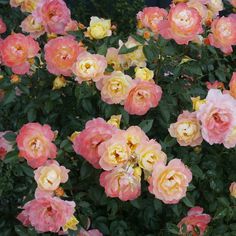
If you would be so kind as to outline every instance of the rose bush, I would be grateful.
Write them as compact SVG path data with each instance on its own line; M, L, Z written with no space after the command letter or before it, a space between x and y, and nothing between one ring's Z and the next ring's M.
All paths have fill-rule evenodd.
M112 3L108 1L18 0L0 0L0 195L0 234L5 236L20 235L98 235L124 236L185 235L231 236L236 234L236 151L236 99L236 24L235 1L195 0L175 1L166 9L155 7L146 7L142 1L131 1L117 0Z

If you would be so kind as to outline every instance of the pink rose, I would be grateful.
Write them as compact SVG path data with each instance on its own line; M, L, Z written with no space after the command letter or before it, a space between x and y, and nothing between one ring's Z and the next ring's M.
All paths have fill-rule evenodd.
M144 81L135 81L133 88L130 91L127 98L126 99L124 104L124 108L129 114L134 115L143 115L147 113L149 109L157 106L158 105L162 95L162 91L161 87L152 82Z
M191 7L188 7L188 5L184 3L180 3L176 5L173 4L168 15L168 19L166 20L161 21L159 25L160 30L160 34L166 39L173 39L175 40L177 44L188 44L190 40L191 41L195 40L199 34L203 33L202 23L202 19L197 10Z
M235 8L236 8L236 0L230 0L231 5Z
M215 19L212 23L211 28L211 32L212 32L208 37L210 44L211 45L219 49L226 54L231 54L233 51L232 45L236 45L236 32L235 28L236 22L236 14L232 14L227 17L223 17Z
M141 192L141 172L137 171L137 172L131 167L127 167L125 168L116 168L111 171L104 171L100 176L100 183L105 189L106 195L109 197L117 197L121 200L124 201L133 200L140 196Z
M16 33L18 34L11 34L0 43L0 53L2 60L3 64L11 68L14 74L25 74L29 72L30 68L30 64L28 60L35 57L40 49L38 43L30 36L26 36L20 33Z
M1 17L0 20L0 34L1 34L5 33L7 29L6 26L6 25L2 19Z
M149 191L154 194L156 198L162 201L167 204L175 204L179 202L182 198L186 196L187 188L192 179L192 174L190 170L184 164L180 159L172 159L167 166L162 162L157 162L154 167L151 178L149 180L150 185L149 186Z
M208 225L211 220L211 216L207 214L203 214L203 208L196 206L198 207L191 208L188 212L187 216L182 219L178 224L178 226L182 234L181 230L181 229L183 225L186 225L187 229L187 233L191 233L192 236L203 236L206 229ZM200 234L194 231L195 226L196 227L200 230Z
M103 235L99 230L95 229L89 230L87 231L83 229L81 229L78 236L103 236Z
M4 132L0 132L0 160L3 160L8 152L12 151L12 147L13 145L8 141L4 138L4 135L8 133L10 131L6 131Z
M46 32L51 33L60 34L64 34L65 32L65 28L70 21L71 20L70 15L70 11L63 0L41 0L38 4L36 10L32 13L33 15L37 20L39 22L45 27Z
M197 118L201 121L202 131L202 135L204 139L210 144L220 144L224 143L225 147L230 147L235 146L236 142L236 138L234 133L234 129L236 126L236 113L235 109L236 105L236 100L228 94L223 94L220 90L210 89L206 98L206 103L202 104L197 112Z
M100 168L99 162L100 158L99 154L98 153L98 148L100 144L107 140L111 138L112 136L118 129L114 126L106 123L106 121L101 118L97 118L87 122L85 128L82 132L78 134L73 142L73 147L76 153L80 155L96 168Z
M45 52L45 59L47 63L47 69L48 69L50 73L57 75L71 76L72 72L72 67L76 60L79 54L84 50L74 38L70 36L63 36L51 40L46 44L44 48Z
M217 81L212 82L214 83L208 82L206 82L206 85L208 90L213 89L220 89L224 90L225 88L224 84L223 83L216 80Z
M41 166L50 158L56 158L57 153L57 149L55 145L51 142L54 140L55 136L54 132L52 131L50 126L48 125L42 125L38 123L30 123L23 125L18 134L16 140L19 151L19 155L20 157L24 157L27 161L28 165L29 165L33 168L37 168Z
M143 11L138 12L137 17L138 20L140 20L143 26L150 29L156 34L158 34L159 30L159 24L162 20L166 18L168 14L166 10L158 7L147 7L142 10Z
M41 198L35 199L25 204L23 208L24 209L16 218L21 221L25 226L31 226L35 228L39 232L53 232L57 233L66 223L73 215L75 210L75 203L72 201L65 201L60 199L56 197L49 197L45 198Z
M194 112L183 111L183 113L179 115L176 123L171 124L169 129L168 129L171 136L176 138L178 143L182 146L191 146L193 147L201 144L203 140L202 137L200 124L196 116L196 113Z

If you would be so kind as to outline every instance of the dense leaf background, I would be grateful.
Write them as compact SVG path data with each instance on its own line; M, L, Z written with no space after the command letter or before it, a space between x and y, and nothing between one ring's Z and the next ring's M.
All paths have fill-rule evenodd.
M16 85L10 83L11 71L5 67L0 67L0 74L4 77L0 82L0 89L4 90L6 94L4 99L0 104L0 130L9 130L18 131L23 124L34 121L50 124L54 130L58 130L59 134L56 143L59 150L57 159L62 165L71 170L69 180L63 187L70 199L76 202L77 215L82 225L86 225L88 216L92 223L92 228L97 228L106 235L119 236L147 236L176 235L178 231L175 225L185 216L188 209L196 205L202 206L213 219L206 235L223 236L236 235L236 200L230 197L228 188L231 182L236 181L236 152L235 148L229 150L220 145L211 146L204 142L199 148L180 147L168 133L168 128L171 123L175 122L178 115L184 110L191 110L191 97L200 95L203 99L207 93L205 82L218 80L225 83L226 88L236 65L236 53L226 57L218 50L208 46L192 44L185 46L180 46L173 42L160 38L158 42L150 41L148 45L144 46L144 53L148 60L148 68L155 70L155 80L163 88L163 97L159 106L141 117L128 115L120 105L108 105L102 102L99 94L94 85L76 84L72 78L66 78L70 81L68 86L59 90L52 90L52 83L55 77L47 72L45 66L39 67L34 75L21 77L21 83ZM94 117L102 117L107 120L112 114L122 114L122 128L126 128L132 125L140 125L147 133L150 138L154 138L161 143L170 160L176 157L182 159L185 164L189 166L193 173L193 179L186 197L177 205L165 205L148 192L146 182L142 182L142 195L136 200L129 202L122 202L117 199L107 198L103 189L98 182L100 171L93 168L81 157L75 154L67 137L76 130L82 130L86 122ZM17 150L9 153L4 161L0 163L0 235L6 236L21 235L36 235L35 230L24 228L15 218L20 211L19 207L33 198L36 186L33 176L33 171L25 162L19 159ZM117 46L120 38L124 39L131 33L135 33L135 15L144 5L143 0L112 0L99 0L81 1L70 0L66 1L72 12L73 18L88 25L90 16L95 15L111 19L118 27L118 34L90 45L90 51L104 53L107 47ZM8 1L0 0L0 13L8 27L8 31L3 37L12 31L20 32L19 24L25 16L19 9L10 8ZM16 96L15 87L21 91L21 96ZM41 37L40 46L44 45L45 38ZM183 63L183 59L188 56L191 60ZM82 35L77 35L79 40Z

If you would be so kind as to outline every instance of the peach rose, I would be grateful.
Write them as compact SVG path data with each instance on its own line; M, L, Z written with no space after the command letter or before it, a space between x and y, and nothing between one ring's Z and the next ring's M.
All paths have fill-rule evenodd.
M30 36L26 36L20 33L16 33L18 34L11 34L0 43L0 54L2 59L2 63L12 69L13 73L18 74L25 74L29 72L30 68L30 64L29 59L34 58L37 54L40 49L39 44Z
M43 191L50 192L54 191L59 187L60 183L64 183L67 182L68 178L68 172L70 171L63 166L60 166L58 162L56 161L47 161L45 165L40 167L34 171L34 178L37 183L38 187L39 190Z
M83 51L78 57L72 68L73 73L76 75L76 80L78 83L82 83L83 81L87 81L91 80L96 81L100 80L104 73L107 66L107 62L105 57L101 55L97 54L92 54L86 51Z
M44 26L35 19L33 15L28 15L22 22L20 26L21 27L23 32L29 33L32 37L36 39L45 33Z
M149 109L157 106L158 105L162 95L162 91L161 87L157 85L153 82L141 81L135 81L133 88L130 91L126 99L124 104L124 108L129 114L134 115L143 115L147 113Z
M235 28L236 22L236 14L232 14L227 17L223 17L215 19L212 23L211 26L211 32L212 32L208 37L210 44L211 45L219 49L226 54L229 54L233 52L233 50L232 46L236 44L236 32Z
M176 123L171 124L168 130L171 136L177 139L177 142L182 146L193 146L191 147L197 146L201 144L203 140L201 133L201 128L195 112L183 111L183 113L179 115Z
M133 200L140 196L141 192L141 171L135 171L135 169L131 167L129 167L125 169L123 168L116 168L111 171L104 171L100 176L100 185L104 187L105 189L106 195L109 197L117 197L121 200L124 201Z
M207 227L211 220L211 216L203 213L203 208L197 206L195 207L190 209L188 212L187 216L182 219L178 224L178 226L180 230L181 235L186 235L184 234L183 234L181 229L184 224L187 228L187 233L191 233L192 236L203 236L205 231L206 231ZM200 230L200 234L194 231L195 226L196 227Z
M230 193L232 197L236 198L236 182L232 182L229 189Z
M33 168L37 168L45 164L48 158L52 158L50 159L56 158L57 153L57 149L55 145L51 142L55 139L55 135L54 133L49 125L42 125L38 123L29 123L24 125L23 125L18 134L16 140L19 151L19 156L25 158L30 166Z
M166 164L167 160L167 156L166 155L161 149L161 147L159 143L158 143L154 140L149 140L151 141L146 141L142 142L138 147L137 146L136 153L138 157L138 163L141 168L151 173L153 170L153 166L159 161L165 164Z
M1 34L5 33L7 29L6 25L2 19L1 17L0 19L0 34Z
M101 80L96 83L97 88L102 91L101 92L101 97L103 101L109 104L123 104L132 86L133 82L131 77L127 75L126 75L120 71L114 71L108 76L104 76Z
M101 157L99 163L102 169L106 170L107 171L114 169L116 167L120 167L126 164L128 161L130 157L131 153L131 151L125 140L123 136L123 132L121 131L114 135L108 140L99 145L98 149L98 153Z
M175 40L177 44L188 44L190 40L191 41L195 40L199 34L203 32L202 24L201 26L202 19L197 10L191 7L190 7L185 3L180 3L176 5L171 5L171 8L168 17L168 19L166 20L161 21L159 25L160 30L160 34L166 39L173 39Z
M235 108L236 104L236 100L228 94L223 94L220 90L210 89L206 98L206 103L202 104L197 112L197 118L201 121L202 131L202 135L204 139L210 144L224 144L228 148L236 145L236 139L234 129L236 126L236 113Z
M99 162L100 158L100 157L98 153L98 148L101 143L111 138L113 134L115 134L118 130L115 126L107 124L106 121L101 118L97 118L87 122L84 130L76 136L73 142L73 147L76 153L80 155L96 168L100 168Z
M144 27L151 29L155 34L158 34L159 30L159 24L162 20L166 18L168 14L166 10L158 7L145 7L142 11L138 12L137 17L137 18L141 23Z
M235 8L236 8L236 0L230 0L231 5Z
M166 167L163 162L157 162L154 167L151 178L149 180L150 185L149 186L149 191L154 194L156 198L162 201L167 204L175 204L179 202L182 198L186 196L187 188L192 179L192 174L190 170L184 165L180 159L172 159Z
M47 33L64 34L65 32L65 28L70 21L71 20L70 15L70 11L68 7L67 9L66 3L62 0L40 0L35 11L32 13L36 20L41 23L44 27Z
M236 72L234 72L230 81L229 85L230 91L230 95L234 97L236 100Z
M30 201L23 206L23 210L17 217L18 220L22 222L24 226L31 226L35 228L39 233L46 232L53 232L58 233L60 230L73 215L75 211L75 203L72 201L65 201L60 199L56 197L48 197L46 198L40 198Z
M47 63L47 68L50 73L57 75L71 76L72 72L72 67L73 65L76 61L79 54L84 50L74 38L70 36L62 36L54 39L52 39L44 46L45 54L45 59Z
M0 132L0 160L3 160L8 152L12 151L13 147L12 143L8 141L4 138L4 135L8 133L10 131L6 131L4 132Z

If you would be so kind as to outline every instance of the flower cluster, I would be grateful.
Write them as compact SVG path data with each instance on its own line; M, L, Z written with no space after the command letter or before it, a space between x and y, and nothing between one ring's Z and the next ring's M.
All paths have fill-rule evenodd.
M149 190L159 199L168 204L178 203L180 199L184 197L192 177L191 171L178 159L171 160L166 167L167 158L166 154L162 151L159 143L154 140L150 140L142 130L137 126L132 126L125 130L121 130L109 121L105 122L102 118L97 118L87 122L85 129L81 132L77 134L73 141L73 145L75 152L82 156L92 164L96 168L100 168L104 170L100 177L100 183L105 189L107 196L112 197L117 197L124 201L136 199L141 193L141 180L142 170L144 171L145 177L148 181L150 185Z

